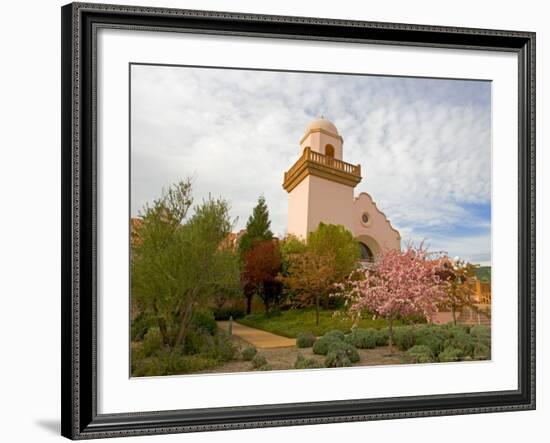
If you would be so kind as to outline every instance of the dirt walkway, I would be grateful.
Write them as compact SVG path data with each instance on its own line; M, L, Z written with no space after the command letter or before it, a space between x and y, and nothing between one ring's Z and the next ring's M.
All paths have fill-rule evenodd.
M295 347L261 349L259 352L266 357L267 361L273 370L294 370L294 365L299 354L306 358L311 358L321 364L325 363L325 356L321 355L317 355L312 352L312 348L305 348L299 349ZM389 355L389 347L386 346L373 349L358 349L360 357L360 361L352 365L357 366L395 365L403 363L403 357L404 353L394 348L394 354ZM251 362L238 359L199 372L201 373L225 373L250 372L255 370L252 366ZM240 351L246 347L247 343L233 335L233 341Z
M258 329L253 328L234 322L233 321L232 330L232 334L258 348L263 349L290 347L295 346L296 340L294 339L284 337ZM227 332L229 328L229 321L218 321L217 323L219 328Z

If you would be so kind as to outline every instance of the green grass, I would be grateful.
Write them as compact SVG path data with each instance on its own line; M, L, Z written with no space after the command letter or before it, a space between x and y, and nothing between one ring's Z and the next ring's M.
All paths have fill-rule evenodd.
M334 311L320 311L320 316L319 327L315 323L315 309L307 308L309 309L293 309L286 311L282 311L280 315L270 317L266 317L264 313L252 314L238 320L236 322L252 327L290 338L296 338L299 333L304 332L310 332L317 336L320 336L331 330L338 329L345 333L349 333L353 322L344 316L334 316ZM359 324L359 328L368 328L370 327L379 329L387 326L385 319L362 319ZM398 325L402 323L397 321L393 324Z

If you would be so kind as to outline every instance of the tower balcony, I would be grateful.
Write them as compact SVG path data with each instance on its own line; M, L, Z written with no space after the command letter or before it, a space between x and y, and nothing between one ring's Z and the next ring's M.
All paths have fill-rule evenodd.
M362 180L360 164L354 165L334 158L334 157L321 154L306 147L302 155L288 171L284 175L284 180L283 187L287 192L291 192L295 187L309 175L313 175L322 178L349 186L354 187Z

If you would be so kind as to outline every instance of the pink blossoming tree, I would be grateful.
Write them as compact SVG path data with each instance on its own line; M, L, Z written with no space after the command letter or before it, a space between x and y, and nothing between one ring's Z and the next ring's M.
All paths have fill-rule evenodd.
M405 316L413 314L420 314L429 319L437 312L438 306L445 295L445 284L438 275L443 263L443 257L434 257L421 245L417 247L409 244L405 250L391 250L385 253L380 260L370 267L359 270L345 283L337 286L341 292L337 295L343 296L350 315L358 321L366 311L387 320L388 325L390 353L393 349L393 322L399 316Z

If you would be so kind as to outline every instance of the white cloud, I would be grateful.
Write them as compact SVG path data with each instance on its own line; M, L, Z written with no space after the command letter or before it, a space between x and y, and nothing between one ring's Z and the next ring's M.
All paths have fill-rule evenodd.
M490 142L490 85L485 82L331 75L147 66L132 67L132 213L136 214L145 202L157 197L162 187L186 176L195 176L195 194L197 202L209 194L221 195L231 202L233 215L239 218L237 229L244 225L259 195L264 194L268 202L274 231L281 234L286 230L287 194L282 188L283 174L299 156L299 141L309 120L322 114L334 122L344 138L344 161L361 164L364 178L355 190L369 192L405 238L418 239L427 235L441 244L454 245L451 254L468 244L473 255L490 254L488 218L470 212L468 204L490 205ZM467 242L458 242L456 231L462 227L484 231Z

